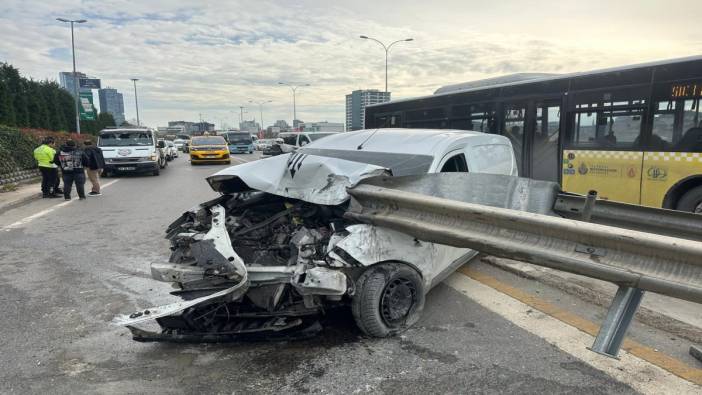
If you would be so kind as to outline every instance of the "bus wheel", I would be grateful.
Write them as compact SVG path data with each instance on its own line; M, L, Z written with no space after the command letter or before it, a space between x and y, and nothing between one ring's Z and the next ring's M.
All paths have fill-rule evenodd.
M702 185L694 188L685 193L678 201L676 205L676 210L702 214Z

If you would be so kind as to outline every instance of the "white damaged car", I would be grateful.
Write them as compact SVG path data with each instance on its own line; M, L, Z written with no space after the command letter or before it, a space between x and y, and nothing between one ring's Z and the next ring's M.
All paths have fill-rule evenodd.
M271 338L312 334L320 330L319 317L331 308L348 305L359 328L368 335L382 337L396 334L406 329L419 318L428 291L477 253L473 251L421 241L399 232L354 221L345 215L349 200L346 189L367 178L410 176L444 172L462 172L518 175L511 143L503 136L456 130L376 129L335 134L302 147L295 152L230 167L208 177L208 183L222 196L198 206L182 215L166 230L172 251L169 261L151 263L153 279L173 283L177 290L172 293L182 298L180 302L139 311L115 318L115 323L129 327L136 341L215 342L229 341L249 336ZM138 325L154 319L161 326L159 331L146 331Z

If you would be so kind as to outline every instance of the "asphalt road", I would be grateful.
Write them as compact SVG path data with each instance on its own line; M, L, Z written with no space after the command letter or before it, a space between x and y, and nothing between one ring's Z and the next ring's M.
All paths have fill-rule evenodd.
M149 262L168 259L168 243L163 239L165 227L185 210L216 195L203 178L225 166L191 166L183 155L157 176L109 178L103 196L66 204L61 200L41 200L0 215L0 313L3 331L0 340L0 393L406 393L632 393L636 390L466 297L454 287L440 285L429 294L422 321L399 338L375 339L363 337L343 311L328 318L327 330L318 338L293 342L269 342L210 345L144 344L132 341L127 329L110 325L113 316L167 301L168 285L150 280ZM256 160L256 155L238 155L241 161Z

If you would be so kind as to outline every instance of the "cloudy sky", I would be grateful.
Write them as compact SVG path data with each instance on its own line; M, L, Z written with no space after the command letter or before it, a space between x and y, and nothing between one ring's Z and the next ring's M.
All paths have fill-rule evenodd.
M248 107L245 119L260 118L258 107L248 101L273 100L264 107L263 115L266 126L276 119L292 120L292 94L279 81L311 84L297 91L297 117L306 121L344 121L344 96L354 89L384 89L384 51L378 44L358 37L361 33L387 42L410 37L415 41L394 45L390 55L389 88L395 99L429 94L442 85L518 72L573 72L671 58L702 54L702 36L699 0L620 0L490 1L480 0L388 1L382 0L320 1L199 1L53 0L49 1L3 0L0 6L0 60L14 64L26 77L58 79L58 71L71 71L70 30L57 17L89 20L75 29L78 70L102 79L103 86L112 86L124 93L127 119L135 118L131 77L138 78L141 121L151 126L163 126L170 120L196 120L201 117L218 125L238 123L240 105Z

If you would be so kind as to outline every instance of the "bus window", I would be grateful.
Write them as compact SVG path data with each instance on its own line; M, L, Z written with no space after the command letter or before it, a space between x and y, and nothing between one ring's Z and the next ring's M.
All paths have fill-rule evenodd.
M535 179L553 181L558 181L559 167L559 143L560 121L560 106L547 106L543 104L537 104L536 111L536 123L534 132L531 157L532 164L531 173L531 177Z
M471 130L486 133L497 133L497 124L495 120L495 112L493 103L482 103L480 104L463 104L452 107L451 112L452 119L450 124L453 129Z
M523 174L522 155L523 150L524 134L525 118L526 108L522 105L505 105L505 110L503 134L510 139L514 150L515 156L518 166L519 174Z
M598 149L611 149L626 150L638 147L640 139L643 109L637 108L612 110L600 108L589 110L585 112L576 112L574 130L571 137L571 147L575 148Z
M679 140L679 135L675 137L675 124L676 102L672 101L662 101L657 103L657 108L654 113L651 139L649 143L648 150L655 151L665 151L671 148L673 142Z
M688 100L668 100L657 102L657 108L654 114L651 139L647 150L654 151L697 152L702 151L702 130L700 129L702 120L699 107L701 99L692 99Z

